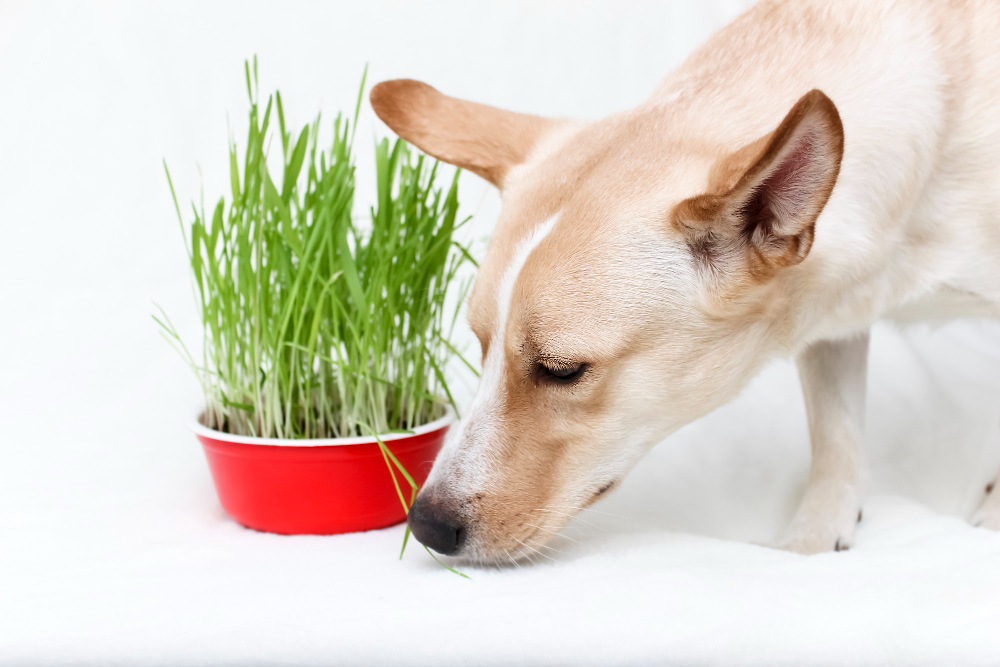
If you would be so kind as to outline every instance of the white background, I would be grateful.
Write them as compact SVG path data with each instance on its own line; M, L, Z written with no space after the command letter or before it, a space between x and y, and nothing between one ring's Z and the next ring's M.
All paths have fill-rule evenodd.
M525 111L592 118L636 104L697 44L740 10L744 2L377 2L318 3L0 3L0 565L0 661L7 664L442 663L466 664L555 663L998 663L1000 652L1000 536L964 524L1000 461L1000 327L979 322L902 331L878 327L873 341L868 439L873 488L853 551L805 558L755 545L774 541L793 511L809 464L804 413L792 365L775 363L738 400L660 445L617 492L569 528L554 562L498 570L467 567L471 582L449 574L416 548L396 561L402 527L348 536L287 538L246 531L227 519L218 504L200 449L184 425L197 405L198 386L149 319L155 300L193 342L199 335L184 253L160 161L169 161L181 201L227 192L227 120L242 142L246 109L242 58L259 54L263 92L279 87L295 125L352 107L363 65L370 62L370 81L406 76L427 80L448 93ZM461 201L476 218L475 239L487 235L499 205L496 194L472 175L464 175ZM359 203L371 200L371 140L388 133L365 107L359 134Z

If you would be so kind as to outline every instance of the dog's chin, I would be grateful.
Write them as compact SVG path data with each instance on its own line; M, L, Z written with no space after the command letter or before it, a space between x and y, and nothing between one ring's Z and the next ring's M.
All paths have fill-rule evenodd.
M458 566L472 566L488 568L505 569L530 565L532 561L528 558L526 550L516 553L507 548L505 552L502 548L499 553L487 550L471 550L453 556L451 560Z
M549 559L541 558L538 553L544 553L548 556L548 551L541 545L529 548L516 543L512 546L502 547L470 548L452 557L453 562L459 565L469 565L505 569L540 563Z

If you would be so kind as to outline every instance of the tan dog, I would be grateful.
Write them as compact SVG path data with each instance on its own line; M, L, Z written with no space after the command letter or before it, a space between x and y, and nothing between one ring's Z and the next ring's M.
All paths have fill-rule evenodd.
M502 189L503 209L469 302L468 319L483 348L483 375L475 400L439 458L410 515L416 538L440 552L484 560L515 559L557 533L573 514L616 485L647 450L678 428L731 399L772 357L796 355L808 409L813 456L809 486L781 547L809 554L849 547L862 504L864 402L868 329L876 319L1000 314L1000 4L995 0L911 1L763 2L713 36L640 107L591 123L543 119L451 98L416 80L385 81L371 90L373 108L394 131L431 155L477 173ZM973 521L1000 530L1000 491L988 495Z

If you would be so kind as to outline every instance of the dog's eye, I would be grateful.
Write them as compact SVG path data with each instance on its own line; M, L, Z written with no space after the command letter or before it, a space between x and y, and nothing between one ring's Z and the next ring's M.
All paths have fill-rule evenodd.
M587 366L585 363L573 364L557 364L550 362L540 362L538 365L539 372L543 379L566 383L574 381L581 377Z

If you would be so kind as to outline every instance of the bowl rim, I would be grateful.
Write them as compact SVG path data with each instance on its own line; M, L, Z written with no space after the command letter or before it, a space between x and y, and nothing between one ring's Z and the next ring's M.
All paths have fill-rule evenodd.
M200 419L204 410L199 411L195 417L188 422L188 427L195 435L225 442L239 444L296 447L312 447L369 444L375 444L379 438L384 442L414 437L445 428L456 421L455 413L451 405L446 405L446 410L443 416L433 421L415 428L411 432L379 434L378 439L374 436L360 436L333 438L299 439L269 438L229 434L204 426Z

